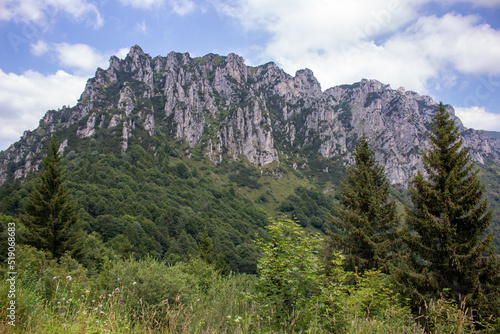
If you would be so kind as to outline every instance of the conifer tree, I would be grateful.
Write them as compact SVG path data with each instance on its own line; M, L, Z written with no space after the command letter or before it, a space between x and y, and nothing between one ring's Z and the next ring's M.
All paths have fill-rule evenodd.
M390 185L385 175L385 168L376 163L374 152L370 147L366 137L364 133L355 152L355 165L349 167L339 195L341 207L334 209L337 217L333 219L333 223L340 233L338 234L330 233L330 247L342 251L345 255L344 266L346 270L362 272L374 268L385 268L386 262L394 258L399 249L398 234L399 219L397 214L395 201L390 199Z
M31 193L29 194L24 203L24 208L25 214L21 216L21 221L28 229L25 242L37 248L47 250L51 252L55 258L60 258L65 252L73 249L76 244L77 231L75 229L78 220L73 205L70 201L67 191L64 185L65 178L63 169L61 165L61 157L58 151L59 144L54 134L49 146L48 154L43 159L43 169L39 175L39 179Z
M464 299L481 315L498 313L498 267L491 245L492 239L491 232L487 237L483 237L492 219L492 211L488 210L487 200L483 198L484 188L478 178L479 171L470 160L468 148L464 148L458 129L441 102L431 123L430 148L423 152L422 160L426 174L425 178L419 171L414 178L410 190L414 209L406 208L406 219L409 229L405 234L404 240L408 251L408 260L406 266L397 271L397 278L403 290L417 304L437 297L446 290L454 300ZM497 309L492 311L492 306Z
M210 237L208 235L207 231L205 230L201 237L201 238L198 245L198 256L204 261L209 264L213 264L214 262L213 244Z

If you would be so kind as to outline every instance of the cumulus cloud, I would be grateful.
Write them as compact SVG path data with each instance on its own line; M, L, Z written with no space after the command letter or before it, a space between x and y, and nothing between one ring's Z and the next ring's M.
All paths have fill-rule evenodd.
M428 59L439 66L448 64L460 72L470 74L478 74L491 73L500 74L499 62L500 56L500 31L495 30L487 24L481 24L481 18L475 15L464 16L457 14L447 14L442 17L430 16L421 18L405 32L391 39L389 43L404 45L413 44L418 50L419 57Z
M0 20L19 22L31 22L36 23L37 28L46 28L54 19L60 13L70 14L75 20L84 20L95 28L99 28L103 26L104 20L97 7L93 4L85 0L25 0L21 1L17 0L2 0L0 3Z
M97 67L106 67L109 59L109 55L105 55L85 44L76 44L61 43L53 45L57 57L61 65L67 67L75 69L84 73L93 73Z
M297 70L306 67L312 69L324 89L336 85L358 81L362 78L374 78L397 87L402 86L425 94L430 91L429 81L434 80L435 84L448 85L453 83L454 71L467 74L500 73L500 32L483 23L478 16L470 15L447 14L441 17L421 15L430 0L409 1L387 0L360 0L345 2L314 0L308 1L278 0L271 3L258 0L247 0L238 2L218 1L217 10L237 20L247 30L263 30L270 35L261 55L262 59L274 59L288 72L292 74ZM488 3L489 7L500 2L495 0L494 4Z
M81 93L83 92L87 78L73 75L63 71L57 71L55 74L45 75L35 71L27 71L20 75L10 73L6 73L0 70L0 149L6 149L8 145L18 140L23 131L27 129L34 129L47 110L60 108L64 105L75 105Z
M40 56L46 55L50 50L50 55L55 58L61 67L68 69L70 69L80 75L92 75L98 67L105 68L107 67L111 55L116 54L122 55L128 53L128 49L121 49L117 53L112 51L104 52L104 53L86 44L76 43L78 44L60 43L47 43L43 41L38 41L35 43L31 44L31 51L33 55Z
M114 55L115 55L119 58L121 59L125 59L125 58L128 54L130 50L130 48L122 48L118 50Z
M121 58L125 58L130 48L123 48L115 52L111 51L102 53L84 44L50 43L40 41L31 45L31 50L33 54L40 56L48 54L53 55L62 67L72 71L59 70L54 74L45 75L35 71L27 71L21 74L6 73L0 69L0 150L6 149L8 145L17 141L25 129L34 129L47 110L60 108L64 105L70 106L75 105L85 87L85 83L98 67L107 68L110 56L114 54Z
M482 107L472 107L468 108L455 108L455 113L461 120L464 125L469 128L487 130L496 131L500 131L500 114L491 113Z

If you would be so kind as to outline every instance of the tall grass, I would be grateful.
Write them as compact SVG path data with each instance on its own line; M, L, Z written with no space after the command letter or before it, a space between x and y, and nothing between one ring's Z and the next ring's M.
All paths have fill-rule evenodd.
M7 322L8 284L0 286L0 333L195 333L423 333L423 329L408 312L398 306L385 306L385 312L374 313L375 301L366 308L366 289L358 293L352 292L349 298L340 303L332 298L330 307L318 299L313 314L308 310L309 326L299 325L304 310L296 310L277 329L275 318L280 315L279 310L265 306L265 300L256 299L256 277L248 275L220 275L210 265L198 260L169 267L152 259L141 261L124 261L109 263L98 276L88 276L85 269L69 258L63 258L59 263L50 259L42 252L27 248L19 250L20 265L16 289L16 327L11 327ZM441 300L429 304L425 319L430 325L433 333L467 333L471 328L467 310Z

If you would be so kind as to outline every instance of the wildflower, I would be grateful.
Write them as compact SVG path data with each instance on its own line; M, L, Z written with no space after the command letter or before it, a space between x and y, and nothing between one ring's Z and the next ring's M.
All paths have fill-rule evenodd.
M66 275L66 279L70 281L72 280L72 277L68 275L67 277Z
M138 283L134 281L133 284L134 285L136 285Z
M62 300L65 301L65 297L63 297Z
M57 278L57 276L55 276L54 275L53 280L56 280Z
M72 291L71 289L70 293L74 293L73 289Z
M106 313L102 311L99 311L101 312L99 313L104 315Z
M98 307L101 308L104 306L101 304L99 304Z
M117 278L117 281L120 281L121 279L122 278Z
M120 291L118 287L115 289L115 292L119 292Z
M112 294L107 295L111 298L112 296Z
M88 290L86 290L85 293L89 294L91 292Z
M73 300L71 298L67 300L67 303L69 303Z

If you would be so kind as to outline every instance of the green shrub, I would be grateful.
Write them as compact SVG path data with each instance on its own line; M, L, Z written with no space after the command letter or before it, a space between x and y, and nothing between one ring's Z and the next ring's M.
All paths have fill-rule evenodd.
M319 238L306 234L298 224L288 219L272 221L268 227L269 233L269 238L267 242L260 240L257 243L262 253L262 257L258 263L258 271L259 275L258 286L259 293L255 296L266 317L273 315L269 320L278 328L298 326L299 328L308 324L316 302L316 297L319 292L320 277L319 273L321 266L317 253Z
M170 266L151 258L147 258L143 260L135 260L117 261L106 271L101 274L100 279L99 288L104 293L108 291L123 291L123 301L131 308L137 310L141 309L142 304L157 305L164 303L168 300L168 304L189 304L198 298L199 293L198 288L198 282L196 277L184 271L183 263Z

